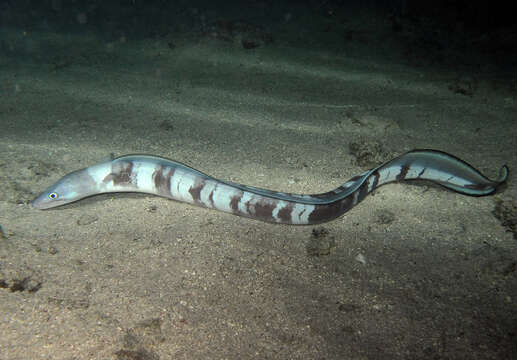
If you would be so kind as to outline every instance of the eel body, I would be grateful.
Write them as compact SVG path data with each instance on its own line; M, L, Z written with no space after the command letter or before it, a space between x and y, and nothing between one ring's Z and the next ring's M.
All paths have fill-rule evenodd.
M146 155L126 155L70 173L51 186L33 201L33 207L39 209L47 209L73 202L96 194L122 192L140 192L159 196L258 220L275 223L308 225L327 222L339 217L359 203L371 192L381 185L398 181L419 179L429 181L466 195L477 196L488 195L496 191L498 187L506 181L509 171L505 165L501 169L498 179L491 180L467 163L449 154L434 150L413 150L352 178L337 188L326 193L314 194L295 194L273 191L217 179L183 164L161 157Z

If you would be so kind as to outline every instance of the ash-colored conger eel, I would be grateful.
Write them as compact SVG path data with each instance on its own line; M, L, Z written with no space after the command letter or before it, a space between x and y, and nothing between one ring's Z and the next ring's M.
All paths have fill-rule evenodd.
M429 181L466 195L477 196L488 195L496 191L498 187L506 181L509 171L507 165L502 167L497 180L490 180L472 166L450 154L434 150L413 150L352 178L334 190L324 193L311 195L283 193L216 179L199 171L185 165L162 157L146 155L127 155L112 159L68 174L47 189L32 202L33 207L39 209L47 209L73 202L96 194L120 192L136 192L152 194L266 222L307 225L327 222L339 217L359 203L371 192L378 187L390 182L419 179Z

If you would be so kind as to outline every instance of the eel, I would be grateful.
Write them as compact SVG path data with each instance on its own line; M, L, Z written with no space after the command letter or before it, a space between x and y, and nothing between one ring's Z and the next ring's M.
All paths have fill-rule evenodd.
M424 149L410 151L352 178L334 190L317 194L295 194L274 191L217 179L181 163L158 156L144 155L125 155L70 173L45 190L31 203L35 209L49 209L102 193L135 192L151 194L266 222L286 224L309 225L327 222L336 219L359 203L370 193L380 186L392 182L407 180L426 180L462 194L473 196L482 196L494 193L508 178L509 170L506 165L502 166L497 180L491 180L469 164L454 156L441 151Z

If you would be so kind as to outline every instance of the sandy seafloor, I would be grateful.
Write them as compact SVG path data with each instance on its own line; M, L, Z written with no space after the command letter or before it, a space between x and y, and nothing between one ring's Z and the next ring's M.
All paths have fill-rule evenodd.
M517 358L517 241L494 216L495 197L471 198L429 185L392 184L382 187L341 218L321 226L298 227L268 224L146 195L125 194L103 195L44 212L30 208L30 199L68 172L103 161L110 154L145 153L173 158L219 178L288 192L315 193L332 189L363 170L349 144L363 144L374 153L371 161L376 164L413 148L434 148L455 154L493 178L502 164L517 170L516 89L510 75L489 67L477 72L451 67L420 67L376 53L376 43L339 52L293 47L279 41L251 50L212 39L178 40L174 50L161 40L106 42L90 37L15 33L26 46L27 57L2 57L0 69L0 222L5 234L0 243L0 359L504 359ZM506 189L496 197L506 201L517 199L515 176L510 176ZM51 57L38 47L58 43L64 48ZM329 233L314 240L313 229Z

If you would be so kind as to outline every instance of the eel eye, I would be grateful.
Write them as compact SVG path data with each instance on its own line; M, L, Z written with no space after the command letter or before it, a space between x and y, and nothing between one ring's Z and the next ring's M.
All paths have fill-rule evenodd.
M58 197L59 197L57 193L53 192L48 195L49 199L54 200L58 199Z

